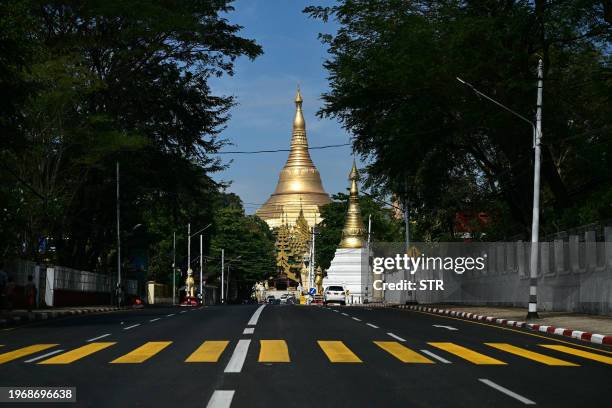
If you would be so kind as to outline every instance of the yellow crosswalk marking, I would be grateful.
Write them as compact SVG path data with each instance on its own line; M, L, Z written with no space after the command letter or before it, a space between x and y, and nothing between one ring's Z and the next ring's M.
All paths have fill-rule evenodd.
M330 361L334 363L360 363L363 361L358 357L341 341L323 341L319 340L317 342Z
M229 343L229 341L204 341L184 362L217 362L225 349Z
M561 352L569 354L574 355L588 359L601 362L608 364L612 364L612 358L607 356L602 355L595 353L588 352L580 349L577 349L561 345L554 345L540 344L541 347L544 347Z
M155 355L161 351L172 343L171 341L164 341L160 342L148 342L141 346L135 349L129 353L122 356L110 362L113 364L126 364L141 363L147 360Z
M409 348L404 346L397 342L393 341L374 341L375 344L395 357L404 363L420 363L433 364L434 362Z
M57 346L57 344L37 344L25 347L13 351L0 354L0 364L1 364L21 358L41 351Z
M115 342L94 342L86 345L58 355L42 361L37 364L69 364L80 359L116 344Z
M506 363L504 362L469 349L449 342L429 342L428 344L432 346L448 352L462 358L475 364L482 365L506 365Z
M284 340L260 340L260 350L259 357L258 361L271 363L278 362L291 362L289 355L287 344Z
M518 347L505 343L484 343L487 345L506 352L526 358L532 360L551 366L579 366L573 363L562 360L542 354Z

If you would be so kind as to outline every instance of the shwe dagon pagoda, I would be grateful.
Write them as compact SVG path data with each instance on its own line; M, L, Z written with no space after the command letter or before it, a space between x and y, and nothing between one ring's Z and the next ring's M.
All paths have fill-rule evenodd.
M310 275L306 266L307 259L310 249L312 228L322 220L320 213L320 207L331 202L329 195L324 190L319 173L310 156L305 123L302 110L302 96L298 87L295 101L296 111L293 123L291 143L289 156L279 176L276 188L268 200L256 211L256 215L263 219L274 232L276 237L276 275L267 283L279 289L283 289L300 285L305 289L309 288Z

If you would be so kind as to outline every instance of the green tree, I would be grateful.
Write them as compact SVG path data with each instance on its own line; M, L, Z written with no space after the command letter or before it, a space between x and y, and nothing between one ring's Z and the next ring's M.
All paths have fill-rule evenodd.
M471 0L465 1L344 0L331 7L307 7L304 12L315 18L336 20L340 26L335 35L322 35L321 39L329 46L329 58L323 65L329 73L330 91L323 95L325 105L319 114L337 118L354 136L354 149L370 161L368 185L384 192L409 197L414 218L432 239L453 234L453 219L457 211L487 211L493 221L488 239L530 231L532 192L532 136L530 127L493 104L480 99L455 79L458 75L527 117L534 117L537 59L543 57L545 70L542 220L543 231L551 231L612 216L611 204L600 200L611 192L611 121L610 41L612 33L609 1L588 0L568 2Z
M265 276L275 273L274 238L266 223L256 216L252 215L245 215L244 210L241 205L231 205L217 208L214 215L214 229L210 249L210 256L211 260L207 265L220 284L220 273L217 275L214 271L220 271L220 261L221 249L224 249L226 265L230 264L230 285L235 285L238 289L239 298L248 298L251 289L255 282L263 280Z
M231 15L230 1L128 1L112 0L91 2L23 0L2 2L0 6L0 89L11 97L0 101L0 123L3 141L0 151L0 203L6 204L2 228L3 256L44 257L64 265L91 270L106 270L116 264L114 220L115 214L115 162L121 162L121 203L123 234L128 240L131 226L146 224L157 275L168 266L159 261L171 246L171 233L189 222L200 224L212 221L211 202L223 187L210 178L211 173L221 170L226 166L212 155L226 142L218 136L229 118L229 111L235 102L232 97L214 94L207 83L211 77L233 74L233 63L240 55L253 59L262 53L261 47L252 40L239 36L242 27L230 23L225 15ZM54 250L45 254L39 254L39 242L47 239Z

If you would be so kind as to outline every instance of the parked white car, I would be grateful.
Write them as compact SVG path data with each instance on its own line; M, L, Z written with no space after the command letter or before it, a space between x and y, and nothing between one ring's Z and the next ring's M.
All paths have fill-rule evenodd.
M342 286L333 285L325 288L324 293L324 304L333 303L339 303L342 305L346 305L346 289Z

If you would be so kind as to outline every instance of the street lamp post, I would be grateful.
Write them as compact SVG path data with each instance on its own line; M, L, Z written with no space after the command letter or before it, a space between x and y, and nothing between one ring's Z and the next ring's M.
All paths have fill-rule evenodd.
M117 285L116 289L118 306L121 307L121 251L120 212L120 166L118 160L116 163L116 218L117 240Z
M542 108L543 74L543 61L539 58L538 67L537 100L536 120L535 124L530 120L506 106L483 93L478 90L471 84L458 77L456 79L473 90L476 94L483 97L531 125L533 132L534 164L533 198L531 240L530 263L530 283L529 302L527 319L538 318L537 307L537 280L539 249L539 225L540 203L540 178L541 156L541 142L542 134L541 130Z
M221 302L223 305L225 300L224 291L224 249L221 249Z
M172 285L173 291L173 305L177 304L176 303L176 250L176 233L174 230L173 235L173 250L172 275L173 281Z

